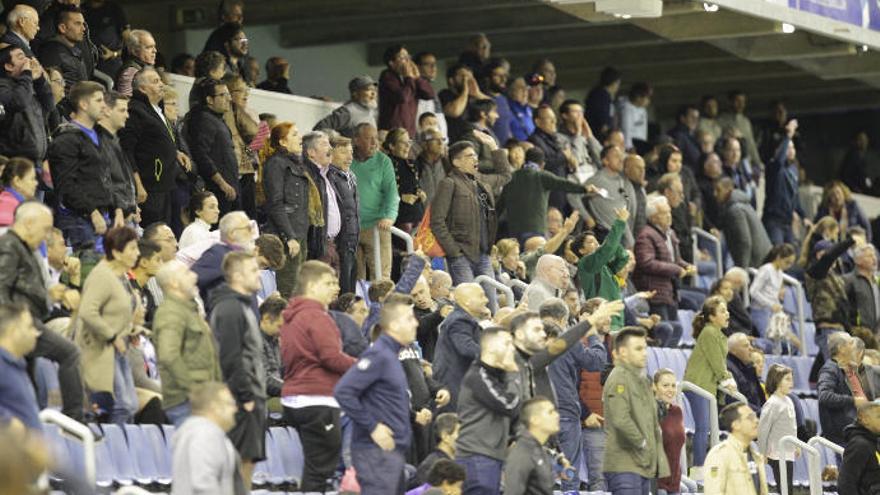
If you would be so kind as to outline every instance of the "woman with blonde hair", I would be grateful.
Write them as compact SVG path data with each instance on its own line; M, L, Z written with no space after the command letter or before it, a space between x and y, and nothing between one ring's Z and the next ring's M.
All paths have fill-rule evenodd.
M833 243L837 241L840 233L840 228L837 220L830 216L823 216L818 218L808 232L802 244L798 263L802 268L806 268L811 262L809 255L816 243L820 241L825 240Z
M851 226L860 226L865 230L867 241L871 243L872 233L870 223L861 208L852 196L850 189L841 180L834 180L825 185L822 196L822 200L816 215L817 219L827 216L831 216L838 222L841 232L847 232Z

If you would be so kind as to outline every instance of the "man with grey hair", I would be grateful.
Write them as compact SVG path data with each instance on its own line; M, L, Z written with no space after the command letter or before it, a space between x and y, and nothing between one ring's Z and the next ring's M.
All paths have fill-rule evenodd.
M0 40L0 47L4 47L8 45L21 48L28 58L35 59L35 55L32 50L30 45L40 28L39 23L40 22L37 10L26 4L20 3L13 8L8 14L6 20L7 30Z
M851 318L851 325L865 327L876 333L880 324L880 289L876 280L877 262L876 250L872 244L862 244L854 248L854 256L855 270L843 276L847 297L851 306L855 310L850 312Z
M116 90L124 95L131 97L133 93L133 82L135 74L147 67L152 67L155 63L157 48L155 40L151 33L145 30L136 29L130 31L124 40L125 45L127 52L127 56L122 66L117 75L115 85Z
M727 368L736 383L737 390L745 396L750 407L758 414L766 400L760 381L752 359L752 347L748 336L742 333L734 333L728 337L728 345Z
M224 282L224 275L222 269L223 258L230 252L235 251L253 252L257 235L255 226L243 211L233 211L223 216L219 222L220 238L221 242L212 246L203 253L190 269L198 275L198 286L200 295L205 305L206 312L210 312L208 293Z
M16 210L12 227L0 237L0 304L21 303L27 306L40 333L35 349L27 355L28 359L43 357L59 364L59 378L64 414L80 422L84 422L83 399L83 387L80 372L80 352L74 343L44 326L42 321L49 316L49 294L47 284L48 273L44 271L37 249L47 238L52 230L53 220L52 211L40 202L29 201L21 204Z
M820 424L823 436L839 445L846 445L843 429L855 420L857 407L874 399L867 377L854 361L855 348L853 338L845 332L835 332L828 336L828 352L831 357L820 369L818 383L818 397Z
M180 261L172 260L161 267L155 276L164 294L164 299L155 312L152 326L158 359L158 366L162 384L163 406L168 417L176 427L191 414L191 406L186 396L206 381L222 379L213 335L204 318L200 315L197 300L197 275Z
M356 127L363 123L369 123L376 127L378 119L377 90L377 84L370 76L364 75L356 77L349 82L350 99L316 124L314 130L332 129L349 138L354 138Z
M571 282L570 275L567 264L563 258L550 254L545 254L539 258L536 266L534 278L526 290L523 297L527 298L529 311L537 311L545 301L551 298L558 298L564 290L568 288Z
M172 197L177 186L177 178L192 167L190 161L186 154L179 151L169 125L162 112L163 91L164 85L157 71L150 66L132 74L133 91L130 87L129 117L124 128L119 131L120 144L133 169L138 202L141 206L142 225L146 226L160 221L170 225L174 214L172 210Z
M325 262L331 266L338 272L339 268L339 258L336 248L335 239L341 229L341 215L336 192L327 176L332 160L332 148L327 134L321 131L312 131L303 136L302 142L304 166L311 175L321 197L323 224L310 233L308 252L308 259L317 259Z

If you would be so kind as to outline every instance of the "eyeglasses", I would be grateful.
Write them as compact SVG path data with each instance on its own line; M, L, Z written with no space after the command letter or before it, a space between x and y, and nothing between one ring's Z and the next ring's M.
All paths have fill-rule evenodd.
M231 93L229 92L225 92L221 93L215 94L212 96L216 98L221 97L231 97Z

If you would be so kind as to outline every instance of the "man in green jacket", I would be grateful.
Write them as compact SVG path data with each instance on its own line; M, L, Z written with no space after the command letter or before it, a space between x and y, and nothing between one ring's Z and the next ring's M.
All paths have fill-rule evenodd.
M637 327L625 327L615 336L614 345L616 352L615 366L609 375L603 388L603 400L605 416L606 443L604 461L604 468L608 491L612 493L636 493L648 495L651 479L668 476L670 471L664 449L656 402L653 395L651 382L645 375L647 360L647 343L645 330Z
M620 242L627 227L629 212L625 207L615 211L617 217L603 243L599 244L594 232L588 231L580 234L572 242L571 249L580 256L577 275L585 300L600 296L607 301L621 300L621 287L615 276L626 264L629 258L629 254ZM612 329L622 328L624 321L624 313L622 310L612 318Z
M156 311L153 322L153 331L155 336L159 371L162 385L163 403L167 417L178 427L192 412L187 398L190 391L201 383L222 380L213 334L206 321L199 313L195 297L198 293L196 274L179 261L174 260L165 264L156 274L156 278L164 294L164 299Z
M526 152L526 164L514 172L510 181L504 188L499 201L499 209L506 209L509 230L522 244L527 239L534 236L544 236L546 231L546 221L549 198L551 191L560 191L568 193L579 193L584 194L588 192L584 186L560 177L543 169L544 163L544 153L539 147L533 147Z

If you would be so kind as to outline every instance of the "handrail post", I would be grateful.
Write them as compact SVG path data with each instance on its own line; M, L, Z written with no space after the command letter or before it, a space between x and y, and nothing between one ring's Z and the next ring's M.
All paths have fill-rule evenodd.
M506 306L511 308L515 307L514 295L512 289L506 285L486 275L475 276L474 283L482 284L485 283L492 286L497 289L502 291L506 296Z
M680 381L680 390L683 392L689 391L698 395L708 401L710 436L710 448L718 444L720 440L718 414L717 399L713 394L690 382L686 381Z
M412 236L401 229L396 227L392 226L390 230L391 234L396 237L403 239L406 244L407 255L414 252L414 241Z
M798 332L801 343L800 355L804 356L808 355L807 351L806 332L805 326L806 320L805 315L803 286L798 280L791 276L783 273L783 282L794 287L795 289L796 307L798 326Z
M65 431L81 439L83 443L84 457L85 481L92 487L96 487L96 471L95 440L94 435L89 427L53 409L45 409L39 412L39 417L42 422L55 424Z
M691 231L692 235L692 240L694 248L694 253L698 253L698 238L702 237L712 242L714 246L716 267L717 272L715 277L719 278L723 277L724 273L723 262L723 253L721 241L718 237L709 232L697 227L692 227Z
M746 285L742 289L742 296L745 309L750 307L750 288L752 277L755 275L749 272L746 272L748 279Z
M382 259L380 245L380 235L378 225L373 227L373 247L374 267L373 280L376 281L381 280L382 268Z
M521 280L517 279L511 279L509 283L510 288L517 287L524 291L528 288L528 284L525 282Z
M744 404L748 404L748 399L741 393L737 391L731 390L721 387L717 388L723 393L739 402L741 402Z
M809 483L811 495L822 495L823 491L821 478L819 453L815 447L801 441L796 436L788 435L781 438L778 443L778 448L784 458L780 460L780 480L777 479L781 495L789 495L788 490L788 474L784 462L786 444L791 444L801 449L803 453L809 455L808 464Z

